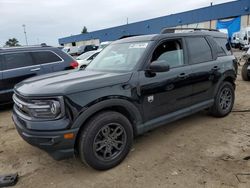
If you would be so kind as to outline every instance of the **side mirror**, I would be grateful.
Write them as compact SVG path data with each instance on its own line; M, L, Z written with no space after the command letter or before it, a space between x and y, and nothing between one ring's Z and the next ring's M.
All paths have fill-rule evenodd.
M236 40L236 37L233 37L233 40Z
M159 61L155 61L151 62L151 63L148 70L149 71L153 73L161 72L165 72L169 71L170 67L171 66L167 65L167 62L163 60L157 60Z
M247 36L244 36L244 40L247 40Z

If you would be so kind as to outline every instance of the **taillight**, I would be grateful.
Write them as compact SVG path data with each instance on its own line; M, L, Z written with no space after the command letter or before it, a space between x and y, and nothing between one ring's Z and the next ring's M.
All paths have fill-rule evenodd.
M74 69L79 67L77 66L79 65L78 62L74 61L70 63L70 67Z

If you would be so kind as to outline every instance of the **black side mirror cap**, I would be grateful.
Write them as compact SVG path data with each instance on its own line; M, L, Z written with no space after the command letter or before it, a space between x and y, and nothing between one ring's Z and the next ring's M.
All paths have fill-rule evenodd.
M170 66L168 65L166 61L162 60L157 60L159 61L155 61L151 62L151 63L148 70L149 71L156 73L159 72L166 72L170 70Z

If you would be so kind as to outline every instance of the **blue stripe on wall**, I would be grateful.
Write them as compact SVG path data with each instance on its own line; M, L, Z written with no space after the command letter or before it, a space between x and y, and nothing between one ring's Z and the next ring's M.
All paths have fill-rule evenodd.
M194 10L176 14L156 18L134 23L119 26L101 30L90 32L86 34L82 34L61 38L59 40L59 44L69 43L74 42L87 40L94 39L100 39L100 41L111 41L116 40L125 35L133 35L148 34L159 33L163 27L173 27L179 25L183 25L195 23L203 22L211 20L215 20L224 18L241 16L242 15L246 15L250 13L250 0L239 0L231 2L212 6Z

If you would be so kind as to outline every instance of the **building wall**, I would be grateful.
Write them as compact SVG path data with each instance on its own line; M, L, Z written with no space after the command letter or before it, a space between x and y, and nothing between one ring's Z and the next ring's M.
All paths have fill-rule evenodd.
M246 27L250 25L250 16L248 15L243 15L245 16L241 16L241 28L242 28Z
M100 40L98 39L91 39L93 40L79 41L76 42L76 46L88 45L92 45L99 46L100 44ZM67 47L72 47L72 43L65 43L64 46Z
M93 40L80 41L76 42L76 46L87 45L92 45L99 46L100 42L100 40L98 39L91 39Z
M188 25L198 25L194 23L198 23L202 26L206 27L211 25L212 28L216 28L216 20L239 16L250 15L250 0L239 0L217 5L216 5L194 10L176 14L160 17L139 22L129 24L91 32L84 34L75 35L59 39L59 44L72 43L70 42L87 41L93 39L99 39L100 42L107 41L111 41L116 40L123 36L128 35L137 35L158 33L165 27L172 27ZM245 21L245 16L242 24L250 21ZM210 20L214 20L210 23Z

